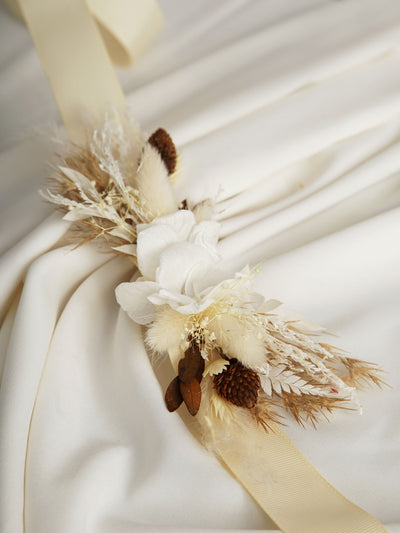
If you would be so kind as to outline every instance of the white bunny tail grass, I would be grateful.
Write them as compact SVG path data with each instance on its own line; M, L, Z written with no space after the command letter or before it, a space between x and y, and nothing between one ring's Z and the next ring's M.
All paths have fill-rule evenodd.
M262 367L265 363L265 353L264 336L258 322L252 320L253 315L245 314L240 314L240 310L232 309L227 310L225 313L218 313L215 318L209 321L208 330L215 334L215 342L222 350L226 354L230 357L238 359L241 363L250 368L257 368Z
M159 308L157 312L157 318L148 328L146 332L146 342L148 346L153 353L160 353L160 354L173 352L176 349L184 350L186 341L184 332L185 330L185 324L187 320L187 316L180 313L166 305Z
M174 197L170 182L168 178L168 170L157 149L148 143L146 143L143 148L142 158L135 178L135 185L139 192L144 202L152 211L154 218L160 216L175 212L177 209L177 203Z

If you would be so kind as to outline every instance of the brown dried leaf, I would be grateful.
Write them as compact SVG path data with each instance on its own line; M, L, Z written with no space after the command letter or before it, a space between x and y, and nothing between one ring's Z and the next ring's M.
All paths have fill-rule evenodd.
M183 401L183 399L180 388L180 382L178 376L172 380L167 389L165 395L165 400L168 411L171 412L175 411L180 406Z
M195 377L200 384L205 365L204 360L200 352L199 347L195 344L191 344L189 348L186 350L184 358L179 361L178 368L178 372L179 378L182 382L187 383Z
M196 378L192 378L188 383L180 382L180 390L181 394L190 414L195 417L199 409L201 401L201 388L199 383Z

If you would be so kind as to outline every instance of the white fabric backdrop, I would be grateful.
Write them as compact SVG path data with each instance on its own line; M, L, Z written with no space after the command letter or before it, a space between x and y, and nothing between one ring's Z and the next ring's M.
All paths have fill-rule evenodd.
M161 125L169 129L182 155L182 172L176 186L178 199L216 197L217 215L223 226L222 255L233 270L249 262L263 264L256 288L267 297L276 298L340 335L339 344L361 358L380 363L388 373L389 388L362 394L365 415L343 412L315 430L289 425L286 432L324 476L348 497L384 522L392 533L400 531L400 396L399 392L400 300L400 89L400 6L397 0L287 0L167 1L161 2L167 25L150 52L129 72L119 72L132 111L148 132ZM5 317L0 336L0 532L11 533L65 533L73 531L122 533L274 529L240 485L200 446L177 414L169 414L163 404L163 390L173 375L167 361L152 366L142 344L142 331L119 310L114 297L114 286L132 275L130 262L102 254L89 245L74 251L56 246L67 226L37 197L53 148L48 141L48 132L58 121L58 113L26 30L0 8L0 150L1 250L6 251L0 263L1 302Z

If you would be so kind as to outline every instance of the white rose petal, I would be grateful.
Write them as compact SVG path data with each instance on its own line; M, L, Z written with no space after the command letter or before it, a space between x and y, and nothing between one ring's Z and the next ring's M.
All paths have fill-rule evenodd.
M213 265L214 261L212 257L206 249L191 243L186 242L182 242L171 246L161 254L160 263L156 275L156 279L160 286L174 292L182 292L187 281L199 265Z
M159 290L159 287L157 283L150 281L139 281L128 283L122 283L117 287L115 292L117 300L122 309L123 309L127 312L131 319L140 324L149 324L155 319L156 315L154 305L149 301L148 297Z
M155 319L156 306L168 305L182 314L195 314L205 309L214 302L213 293L216 284L220 282L223 274L217 267L218 258L217 247L220 224L213 221L204 221L197 224L193 212L186 210L180 211L160 217L149 224L141 224L137 226L137 256L139 269L143 277L132 283L121 284L116 291L118 301L132 319L141 324L147 324Z
M203 221L198 224L194 226L189 237L190 242L192 242L203 247L208 250L213 257L217 260L219 256L217 252L217 245L219 237L220 228L220 224L214 221Z
M160 288L159 291L148 296L149 301L156 305L162 305L167 304L171 307L175 309L181 306L189 305L193 302L192 298L184 294L170 291L166 289Z
M137 241L137 247L138 267L142 275L148 279L155 280L157 267L159 266L161 253L167 248L178 241L177 235L173 228L166 225L153 225L138 234Z
M176 212L165 216L155 221L156 224L161 223L166 224L173 228L177 235L180 241L184 241L188 240L189 235L196 222L194 214L188 210L180 210Z

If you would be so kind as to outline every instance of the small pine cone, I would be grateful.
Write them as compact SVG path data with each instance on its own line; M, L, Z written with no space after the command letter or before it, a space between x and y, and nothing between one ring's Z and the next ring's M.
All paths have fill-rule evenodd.
M220 396L235 405L249 409L253 408L257 402L258 394L261 384L259 375L254 371L246 367L241 363L235 359L231 359L229 366L219 374L214 377L214 386Z

